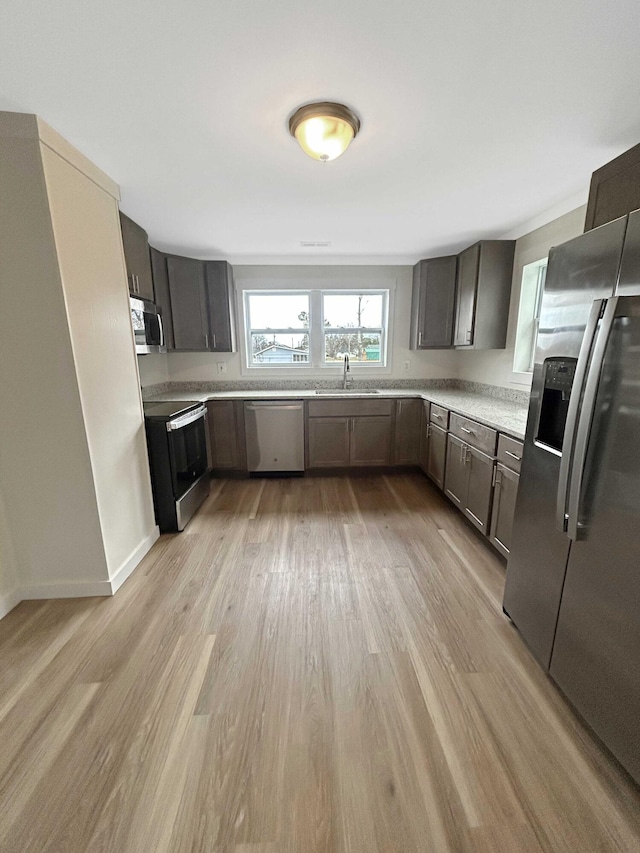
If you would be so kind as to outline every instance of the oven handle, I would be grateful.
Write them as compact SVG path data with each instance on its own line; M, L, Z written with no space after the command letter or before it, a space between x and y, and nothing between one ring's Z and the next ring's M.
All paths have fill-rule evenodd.
M207 411L205 405L199 408L191 411L180 417L167 422L166 426L167 432L171 432L181 429L197 420L205 417Z

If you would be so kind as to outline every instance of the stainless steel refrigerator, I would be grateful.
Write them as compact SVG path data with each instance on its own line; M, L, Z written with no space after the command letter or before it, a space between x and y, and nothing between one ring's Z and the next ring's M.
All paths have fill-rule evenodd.
M533 653L582 716L636 780L640 782L640 210L551 249L541 309L532 390L503 606Z

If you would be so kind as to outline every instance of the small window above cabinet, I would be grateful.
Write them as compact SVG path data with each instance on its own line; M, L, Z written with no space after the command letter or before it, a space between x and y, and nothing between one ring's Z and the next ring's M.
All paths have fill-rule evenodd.
M149 245L147 232L140 226L120 211L120 220L129 291L132 296L150 301L154 301L154 294Z
M456 272L456 256L446 256L444 257L421 260L414 266L411 316L410 349L448 348L452 347L455 304Z
M512 279L515 241L490 240L477 243L458 255L456 297L456 317L453 343L456 348L475 349L505 349Z

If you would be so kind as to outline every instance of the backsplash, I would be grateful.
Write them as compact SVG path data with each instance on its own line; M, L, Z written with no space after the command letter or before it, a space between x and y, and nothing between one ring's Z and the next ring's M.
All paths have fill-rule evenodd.
M147 401L158 395L172 392L181 393L231 392L244 391L264 391L265 389L277 391L294 391L322 389L341 389L342 383L338 380L315 380L280 380L258 381L254 380L218 381L164 382L142 388L142 398ZM459 390L526 405L529 399L529 392L470 381L454 379L427 379L423 380L409 379L369 379L350 382L350 388L413 389Z

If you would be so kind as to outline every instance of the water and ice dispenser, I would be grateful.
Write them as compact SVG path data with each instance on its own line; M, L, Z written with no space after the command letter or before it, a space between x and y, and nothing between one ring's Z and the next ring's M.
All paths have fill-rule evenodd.
M540 413L535 441L561 453L570 397L577 361L573 358L555 358L547 360L544 364L544 382Z

